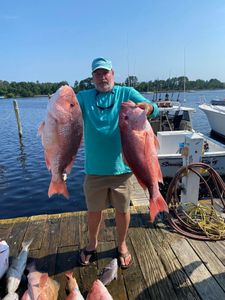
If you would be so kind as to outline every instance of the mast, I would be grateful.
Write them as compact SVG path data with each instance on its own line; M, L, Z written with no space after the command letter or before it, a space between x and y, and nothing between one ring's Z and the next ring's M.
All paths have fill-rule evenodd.
M184 75L183 86L183 90L184 96L183 100L185 103L186 99L185 100L186 97L186 93L185 95L186 91L186 68L185 53L185 47L184 49Z

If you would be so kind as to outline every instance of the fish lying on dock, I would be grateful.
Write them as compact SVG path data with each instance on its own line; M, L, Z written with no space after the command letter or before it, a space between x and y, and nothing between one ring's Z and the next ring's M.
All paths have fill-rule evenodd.
M67 300L85 300L80 292L78 284L76 280L73 276L73 272L66 272L65 275L68 280L67 284L69 292L70 292L66 299Z
M50 197L55 194L61 194L69 199L69 195L66 184L64 180L64 173L69 174L71 170L79 147L81 143L83 133L82 114L77 98L72 88L66 85L58 89L55 94L52 95L49 101L47 109L47 116L40 126L38 132L42 139L42 143L44 148L44 152L46 165L49 171L51 171L52 176L48 192L48 196Z
M6 299L14 299L15 295L13 297L13 295L16 291L19 285L24 271L26 266L30 244L32 243L33 239L29 240L31 241L26 241L22 243L22 249L18 256L14 258L7 272L7 286L8 298L4 298ZM10 297L11 294L11 298Z
M16 293L10 293L12 294L8 294L1 300L19 300L19 295Z
M99 281L98 279L94 281L90 291L89 292L87 296L86 300L113 300L112 296L110 294L107 289L100 280Z
M119 122L123 155L125 159L125 163L129 166L140 184L144 189L148 189L150 196L150 213L151 221L153 222L159 212L168 212L168 206L160 192L158 182L163 182L163 178L158 160L157 151L157 147L159 147L158 141L146 117L145 111L141 108L137 107L135 103L129 100L129 101L122 103L120 111Z
M34 262L27 267L29 273L27 277L28 279L28 288L23 295L21 300L57 300L58 296L59 286L58 282L49 277L47 273L42 273L37 271Z
M118 263L116 258L112 260L111 261L108 265L106 265L102 271L100 276L100 280L105 286L109 284L115 279L117 279L118 267Z
M8 269L9 265L9 247L6 241L2 240L1 242L0 240L0 279L1 279Z

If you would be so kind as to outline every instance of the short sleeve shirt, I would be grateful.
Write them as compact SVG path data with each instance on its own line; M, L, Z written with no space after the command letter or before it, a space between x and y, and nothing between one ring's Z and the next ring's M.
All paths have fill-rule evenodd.
M85 173L92 175L116 175L131 172L130 168L124 163L122 156L122 150L119 126L119 112L121 103L130 100L136 103L141 102L146 102L151 104L154 108L151 118L158 116L158 109L157 105L146 98L133 88L129 87L115 86L112 91L104 93L99 92L95 89L80 91L77 95L78 100L82 110L84 127L85 162Z

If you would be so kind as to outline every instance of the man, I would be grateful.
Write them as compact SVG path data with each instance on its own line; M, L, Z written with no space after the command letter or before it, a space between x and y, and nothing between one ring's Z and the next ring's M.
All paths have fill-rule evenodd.
M86 175L84 183L84 190L88 212L89 244L80 252L80 263L85 266L89 264L95 256L97 247L99 230L102 217L102 211L111 205L115 208L115 214L116 226L118 237L118 247L119 263L123 269L128 268L132 261L132 257L128 250L126 243L126 238L130 220L130 210L129 212L131 187L130 178L132 173L128 166L123 162L119 126L118 124L120 107L121 103L130 100L138 104L136 105L145 110L146 114L153 118L158 115L158 110L157 105L146 99L138 92L134 88L114 85L114 72L111 61L102 57L98 57L92 63L92 73L95 89L87 90L79 92L77 96L82 110L84 126L85 160L85 171Z

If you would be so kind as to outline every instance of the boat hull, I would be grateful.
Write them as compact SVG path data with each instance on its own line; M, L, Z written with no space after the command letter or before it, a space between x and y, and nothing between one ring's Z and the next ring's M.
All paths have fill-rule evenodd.
M160 165L163 176L163 177L168 178L173 178L178 170L183 166L183 160L182 156L178 154L177 156L170 157L168 156L158 155ZM224 154L218 155L204 155L202 158L202 162L207 164L209 165L222 176L225 176L225 152Z
M198 107L206 114L206 115L211 128L213 132L225 138L225 107L221 106L214 106L207 104L203 104Z

